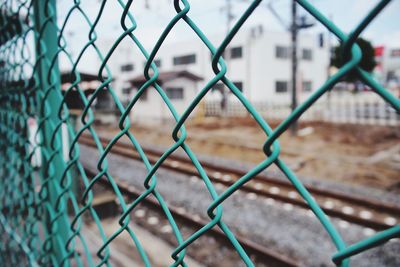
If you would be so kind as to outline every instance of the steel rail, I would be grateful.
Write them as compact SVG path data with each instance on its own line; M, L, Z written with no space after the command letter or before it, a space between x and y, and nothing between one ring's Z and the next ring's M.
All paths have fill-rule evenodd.
M322 200L327 198L347 203L351 206L360 206L376 214L387 213L397 218L400 213L400 208L393 205L372 200L353 196L314 187L310 186L305 187L313 194L315 198ZM337 218L376 230L385 230L391 226L384 222L376 219L376 216L366 219L354 214L348 214L336 209L322 208L327 215ZM283 202L288 203L304 208L309 208L306 202L300 198L292 198L286 195L277 193L272 193L262 188L256 188L249 183L243 186L240 190L275 199ZM214 163L208 163L201 162L206 171L211 174L209 178L214 182L229 186L233 184L234 180L225 180L219 177L217 177L212 173L226 173L240 177L246 173L245 171L225 166L218 165ZM192 166L191 161L178 155L172 155L160 166L163 168L197 177L197 170ZM293 186L288 182L280 180L264 175L259 175L253 178L253 182L257 183L261 183L265 185L272 185L293 191ZM141 160L140 156L131 149L118 142L113 147L111 152L121 156L137 160ZM155 163L161 155L159 151L146 147L144 150L148 156L150 162ZM87 136L83 135L79 140L80 143L86 145L94 147L95 143ZM100 142L105 146L110 140L102 137Z
M295 261L281 254L252 241L240 235L236 235L236 238L246 251L246 252L255 257L257 261L269 264L269 266L280 267L300 267L300 265ZM168 208L175 219L179 220L191 227L200 228L207 224L208 222L202 219L194 220L190 214L182 213L178 208L169 206ZM133 186L122 182L118 177L114 177L121 192L132 199L136 199L141 195L140 191L136 190ZM218 228L213 227L209 233L222 242L226 243L228 245L230 244L224 233ZM161 213L162 213L162 209L159 203L155 199L149 198L144 198L142 204L147 205ZM111 187L109 182L104 176L98 182L107 187ZM94 177L96 173L85 166L85 170L88 176Z

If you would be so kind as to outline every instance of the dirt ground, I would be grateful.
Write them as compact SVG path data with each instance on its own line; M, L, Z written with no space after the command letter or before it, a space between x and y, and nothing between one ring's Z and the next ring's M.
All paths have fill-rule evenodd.
M280 157L300 176L305 176L320 179L325 179L377 188L395 192L400 192L400 129L393 127L316 123L303 123L298 126L298 136L292 136L288 130L279 139L282 150ZM185 123L188 134L186 142L195 153L217 156L257 164L266 158L262 151L262 147L267 137L256 123L249 118L237 118L233 119L208 117L202 120ZM153 125L133 125L131 131L142 144L154 144L166 146L170 146L173 142L171 135L174 126L166 123ZM99 131L106 131L108 135L116 133L118 129L113 129L101 127ZM277 121L271 125L272 129L277 126Z

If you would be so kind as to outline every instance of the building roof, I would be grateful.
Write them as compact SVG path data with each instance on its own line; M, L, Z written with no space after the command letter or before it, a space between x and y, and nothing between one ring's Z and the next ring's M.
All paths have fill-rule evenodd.
M158 78L157 77L157 82L161 82L161 83L183 77L193 81L197 81L202 80L202 78L188 71L184 70L182 71L168 71L160 72ZM140 75L128 81L134 84L142 84L148 80L143 76L145 75Z
M13 88L25 86L32 87L36 84L34 78L30 78L26 80L18 80L4 81L6 87L9 87ZM61 83L62 85L66 84L70 84L76 80L76 76L75 74L71 72L64 71L60 73L61 77ZM81 83L96 81L100 84L99 80L98 75L80 72ZM0 83L3 82L0 78ZM103 77L104 80L107 77Z
M61 73L61 83L63 84L67 83L71 83L75 81L77 77L76 77L75 73L68 71L64 71L62 72ZM79 71L81 81L87 81L85 82L95 81L99 80L98 75L80 72Z

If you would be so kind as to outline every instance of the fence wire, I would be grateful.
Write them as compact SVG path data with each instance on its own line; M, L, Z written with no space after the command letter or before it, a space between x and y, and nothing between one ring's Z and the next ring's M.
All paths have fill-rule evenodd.
M341 236L313 198L296 176L280 158L279 137L323 95L350 71L356 70L359 78L396 110L400 112L400 101L358 66L362 55L355 41L390 1L380 1L358 24L348 35L306 0L297 0L298 4L343 43L342 56L347 62L277 127L273 130L227 76L227 66L222 56L226 48L262 1L252 1L220 44L213 44L190 16L190 0L175 0L173 4L176 14L165 27L152 50L147 51L135 33L137 26L133 1L117 0L120 7L119 19L122 32L108 51L104 55L96 45L98 25L106 8L106 0L101 0L97 15L92 18L78 0L70 0L71 4L64 21L57 21L55 0L3 0L0 6L0 155L0 236L0 262L7 266L110 266L110 244L122 233L129 234L145 266L150 266L149 258L132 228L130 214L144 199L153 196L160 204L172 228L178 245L171 255L174 262L171 266L185 266L186 248L211 229L216 227L223 231L247 267L255 265L236 239L235 235L224 221L222 208L224 201L259 173L275 164L285 175L305 201L326 230L337 249L331 258L337 266L348 266L351 257L400 235L400 224L353 244L346 244ZM236 97L265 133L266 137L263 148L265 159L221 194L217 193L206 172L191 149L186 143L185 121L208 92L217 82L223 82ZM179 115L157 79L159 72L154 60L163 43L178 23L185 23L212 54L212 68L215 75L200 91L183 114ZM182 148L193 163L213 200L207 211L210 221L189 237L184 239L162 196L157 189L157 172L161 164L176 150ZM129 114L141 96L148 90L156 90L167 106L176 123L171 136L175 141L155 164L151 164L141 146L130 129L131 123ZM109 171L107 158L112 148L121 137L127 137L138 152L148 171L142 182L146 188L138 198L131 203L126 201ZM122 40L131 40L132 49L139 49L146 60L144 71L146 81L126 106L122 104L112 87L113 76L107 64ZM93 206L94 193L93 188L102 178L106 178L121 207L118 230L111 235L106 235L99 218ZM114 102L119 115L119 133L104 147L93 127L95 117L92 108L101 91L105 89ZM88 98L82 87L82 79L77 68L89 50L93 51L101 62L97 79L102 82ZM98 172L94 177L88 177L81 163L78 142L83 133L89 133L96 143L99 155ZM71 45L65 39L66 29L73 17L78 17L89 28L87 41L82 44L77 57L71 57ZM64 96L69 92L76 92L84 106L80 119L82 126L75 130L71 121L72 117ZM96 255L91 255L93 249L86 239L84 233L84 221L89 217L96 225L102 242L101 246L96 248ZM58 60L62 55L69 60L72 82L63 95ZM68 156L64 158L61 137L64 128L69 139ZM74 187L77 182L85 188L80 194Z

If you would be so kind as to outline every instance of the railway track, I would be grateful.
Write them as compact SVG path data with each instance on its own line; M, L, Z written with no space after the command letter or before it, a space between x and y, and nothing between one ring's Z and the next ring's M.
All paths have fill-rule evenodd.
M369 228L368 230L383 230L388 228L393 225L397 224L400 219L400 207L374 200L350 195L310 186L306 186L307 189L313 196L327 215L341 219L346 222L354 223ZM278 201L303 208L308 209L308 205L295 190L293 186L289 182L260 174L244 185L240 190L249 194L250 197L255 196L262 196L271 201ZM210 180L217 185L230 186L238 179L243 176L246 172L231 166L222 166L214 163L202 162L203 167L209 176ZM167 169L186 174L190 176L199 178L198 173L190 159L177 155L173 154L164 161L161 167ZM135 160L141 160L140 155L128 145L123 143L121 140L112 147L112 153ZM143 147L144 150L150 162L154 163L160 158L161 153L155 149ZM82 135L78 143L93 147L96 145L89 135ZM102 145L106 146L111 140L106 138L101 138Z
M269 266L280 267L300 267L300 265L294 260L272 250L256 243L242 236L236 235L238 241L246 252L251 257L253 261L265 263ZM199 229L208 223L206 221L192 216L179 208L169 206L170 213L176 221L178 221L191 228L195 228ZM115 177L119 188L122 194L132 199L138 198L141 194L141 192L137 190L128 183L117 177ZM144 198L141 203L142 203L141 207L145 206L150 209L153 210L159 214L163 214L163 211L159 203L154 198ZM231 247L231 245L223 232L218 228L213 226L208 233L215 238L229 247ZM110 187L109 183L104 177L97 182L106 187ZM86 173L91 176L95 176L95 171L85 168Z

